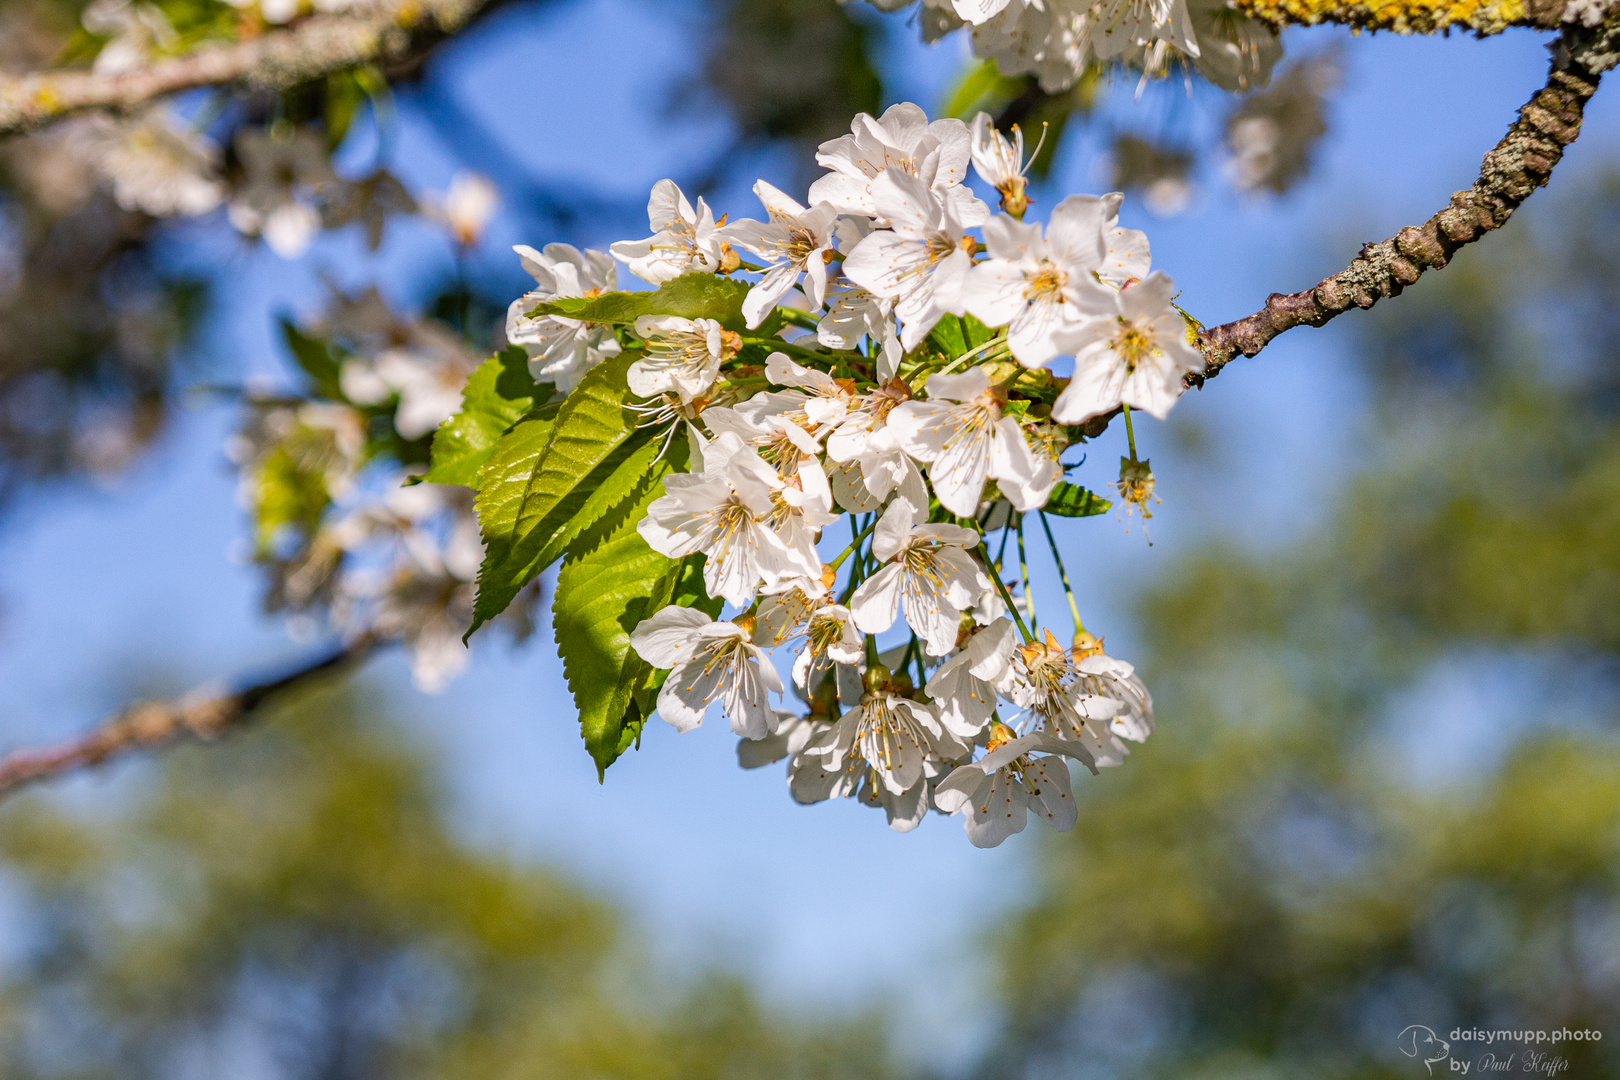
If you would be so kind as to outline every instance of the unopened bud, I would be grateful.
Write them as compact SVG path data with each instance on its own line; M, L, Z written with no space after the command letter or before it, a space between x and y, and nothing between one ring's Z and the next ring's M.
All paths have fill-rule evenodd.
M719 274L731 274L740 268L741 262L740 256L730 244L721 244Z
M868 692L876 692L884 688L891 682L892 674L889 668L881 664L874 664L868 667L864 675L864 683Z

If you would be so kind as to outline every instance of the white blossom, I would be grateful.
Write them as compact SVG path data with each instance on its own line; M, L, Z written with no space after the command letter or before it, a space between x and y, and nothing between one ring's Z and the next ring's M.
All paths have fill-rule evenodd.
M311 131L299 130L288 136L260 130L245 130L236 137L236 151L244 166L245 176L228 208L228 219L242 233L261 236L272 251L284 259L296 259L307 250L320 228L320 217L311 200L339 184L331 169L322 140Z
M780 480L773 469L735 436L727 433L704 449L706 471L700 474L674 474L665 479L665 495L651 503L638 531L654 550L675 559L699 550L705 554L704 579L707 592L738 606L745 605L761 582L772 583L795 576L818 577L820 561L807 561L803 552L791 549L770 525L777 511L774 497Z
M648 207L649 222L654 235L639 241L619 241L610 246L611 255L626 264L633 273L651 284L658 285L689 272L713 273L721 267L723 240L710 209L700 196L695 210L672 180L663 179L653 187Z
M781 682L764 651L752 643L748 629L730 621L718 622L692 609L671 604L640 623L631 634L631 645L642 658L656 667L671 669L657 697L658 714L679 731L686 732L700 725L710 703L718 698L735 734L748 738L761 738L768 734L777 714L768 705L768 691L782 692Z
M925 689L935 704L943 724L953 735L970 740L982 730L996 710L997 698L995 684L1005 673L1015 642L1014 624L1009 619L1000 618L971 635L956 654L939 667L927 682Z
M892 829L908 832L919 824L928 807L927 759L943 753L955 755L966 751L944 732L930 706L881 689L866 694L858 706L847 711L831 728L817 736L795 759L791 785L796 800L810 803L837 795L855 795L856 785L870 773L872 802L885 806Z
M1026 173L1030 163L1025 161L1023 133L1017 124L1012 125L1013 136L1010 140L997 130L989 114L981 111L975 117L972 127L972 163L980 178L1000 193L1002 208L1011 214L1021 215L1028 206ZM1004 7L1004 3L997 6L997 11Z
M869 185L873 203L890 222L891 229L875 231L859 243L843 262L847 278L878 296L896 298L895 311L902 321L901 344L908 350L915 347L945 314L961 313L961 291L973 263L967 249L974 243L964 235L964 223L916 177L896 170L886 170Z
M984 226L983 233L989 259L975 266L965 281L961 300L968 312L989 326L1008 325L1008 343L1012 353L1025 367L1039 367L1073 348L1077 333L1087 320L1114 311L1114 290L1093 277L1105 262L1105 226L1111 209L1105 200L1087 196L1070 196L1054 208L1043 238L1041 226L999 215Z
M1036 483L1036 462L1015 419L1001 415L1006 395L990 387L983 368L975 368L958 375L934 375L926 384L929 400L904 402L891 413L888 425L906 454L929 463L928 474L940 503L957 516L970 517L977 512L987 478L993 478L1006 489Z
M816 155L817 163L833 171L810 185L809 198L812 203L828 202L837 212L889 220L889 213L875 201L871 187L875 178L887 174L904 174L918 179L924 188L932 189L966 227L980 224L989 218L989 208L963 185L970 159L969 134L964 122L952 118L929 122L923 109L912 103L898 103L887 110L880 120L862 112L852 121L851 134L821 144Z
M112 182L114 198L121 207L158 217L203 215L222 203L225 189L219 177L219 149L206 136L179 128L162 108L152 109L126 124L96 125L88 141L94 165Z
M877 373L880 382L893 378L897 372L902 351L893 318L894 301L893 297L880 297L846 279L842 286L831 288L826 298L827 310L818 323L816 334L818 342L830 348L854 350L864 336L879 348Z
M885 565L857 588L849 604L857 627L869 635L889 630L902 608L907 623L931 656L943 656L955 646L962 611L971 608L990 583L966 551L980 543L978 532L950 524L913 524L914 509L906 500L896 499L880 518L873 535L872 554Z
M754 184L754 191L768 212L768 222L741 219L722 229L724 238L762 258L767 264L762 280L749 290L742 307L748 329L758 328L778 302L804 277L812 311L821 307L827 290L827 255L832 252L837 211L824 202L807 208L762 179Z
M669 315L644 315L635 320L635 333L647 341L642 357L630 365L627 375L628 386L637 396L650 397L668 392L677 393L683 401L689 402L703 394L714 384L723 360L741 348L738 335L723 330L719 322L711 319L691 320Z
M1156 272L1140 283L1121 289L1115 296L1115 313L1092 320L1076 334L1074 376L1054 404L1051 419L1060 424L1077 424L1124 404L1163 420L1183 391L1183 376L1204 366L1198 349L1188 339L1188 324L1171 302L1175 290L1170 278Z
M466 248L476 246L499 206L499 191L494 182L482 174L466 171L459 171L454 174L448 190L442 199L428 204L430 214L445 223L459 247Z
M1079 674L1078 684L1086 693L1114 699L1120 703L1121 710L1109 719L1110 729L1119 737L1137 742L1143 741L1152 733L1154 726L1153 705L1151 695L1131 664L1105 655L1099 642L1090 649L1076 648L1073 652L1075 669Z
M529 369L536 381L553 383L560 392L570 393L589 369L622 351L611 327L558 316L530 317L528 313L540 304L566 298L590 298L618 288L613 258L599 251L581 251L567 244L553 243L538 251L526 245L513 246L525 270L535 278L537 287L511 303L507 312L506 333L508 343L523 346L529 357Z
M1061 648L1048 629L1044 640L1015 647L1010 662L997 686L998 692L1024 709L1033 720L1037 730L1064 745L1065 751L1093 769L1120 765L1128 752L1112 731L1109 722L1123 710L1123 703L1112 696L1096 693L1096 685L1083 679L1071 653Z
M897 493L915 506L927 505L928 495L919 469L902 447L896 433L888 428L888 419L894 408L909 399L909 391L899 381L890 381L857 398L835 430L827 438L827 456L835 465L829 476L837 503L852 512L866 513L880 508L891 493Z
M1078 817L1068 765L1062 756L1067 748L1039 733L1015 738L1006 726L998 726L986 755L978 761L960 766L935 787L934 804L947 813L963 815L966 834L975 847L991 848L1024 829L1031 806L1059 833L1072 829ZM1031 756L1038 751L1046 756Z

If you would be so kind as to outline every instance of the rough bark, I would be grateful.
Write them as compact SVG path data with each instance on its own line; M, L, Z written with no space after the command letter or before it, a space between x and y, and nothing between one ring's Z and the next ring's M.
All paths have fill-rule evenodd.
M1261 312L1203 331L1200 339L1207 362L1202 372L1188 376L1189 385L1201 385L1238 354L1253 357L1280 333L1299 325L1320 326L1353 307L1370 308L1380 299L1398 295L1429 269L1442 269L1459 249L1502 226L1536 189L1546 184L1567 147L1579 136L1585 105L1597 89L1602 72L1615 65L1614 29L1568 29L1554 46L1549 79L1521 110L1505 137L1484 158L1479 177L1469 189L1453 194L1449 205L1420 226L1403 227L1393 238L1366 244L1347 268L1306 290L1291 294L1272 293Z

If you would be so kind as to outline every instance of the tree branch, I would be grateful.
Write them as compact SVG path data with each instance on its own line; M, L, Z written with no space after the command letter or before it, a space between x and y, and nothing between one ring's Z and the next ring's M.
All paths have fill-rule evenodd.
M1369 30L1384 30L1402 34L1429 34L1463 28L1482 36L1500 33L1511 27L1559 29L1569 0L1234 0L1232 7L1279 30L1289 25L1312 25L1328 23Z
M1442 269L1459 249L1501 226L1535 189L1546 184L1565 150L1579 135L1585 105L1597 89L1601 73L1615 65L1614 40L1620 30L1602 29L1568 29L1552 47L1553 61L1546 85L1523 107L1505 137L1484 158L1479 177L1470 189L1453 194L1450 205L1420 226L1402 228L1392 239L1366 244L1347 269L1295 294L1271 294L1263 310L1242 319L1204 330L1199 338L1207 363L1202 372L1188 375L1187 384L1201 386L1238 354L1253 357L1280 333L1299 325L1320 326L1352 307L1369 308L1382 298L1398 295L1427 269Z
M42 72L19 76L0 76L0 136L36 127L70 113L93 108L128 110L170 93L205 86L236 84L282 88L364 63L395 63L461 29L490 0L394 0L362 13L311 17L295 25L238 43L205 45L188 54L115 75L81 71Z
M248 721L264 705L290 691L300 688L364 659L377 643L369 635L361 638L309 664L271 680L255 683L230 693L206 695L196 691L178 700L142 703L131 706L88 735L52 747L15 751L0 760L0 799L29 783L52 778L138 750L158 747L188 737L212 739Z

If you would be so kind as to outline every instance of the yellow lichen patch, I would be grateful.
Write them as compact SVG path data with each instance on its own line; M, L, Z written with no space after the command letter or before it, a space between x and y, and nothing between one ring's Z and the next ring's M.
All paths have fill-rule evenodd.
M1366 29L1387 30L1403 34L1427 34L1455 27L1483 34L1496 34L1510 26L1527 22L1526 0L1392 0L1370 3L1348 3L1343 0L1234 0L1234 7L1272 25L1333 23Z
M30 94L27 109L29 113L36 115L50 115L56 113L61 108L62 102L54 87L48 83L37 86Z

